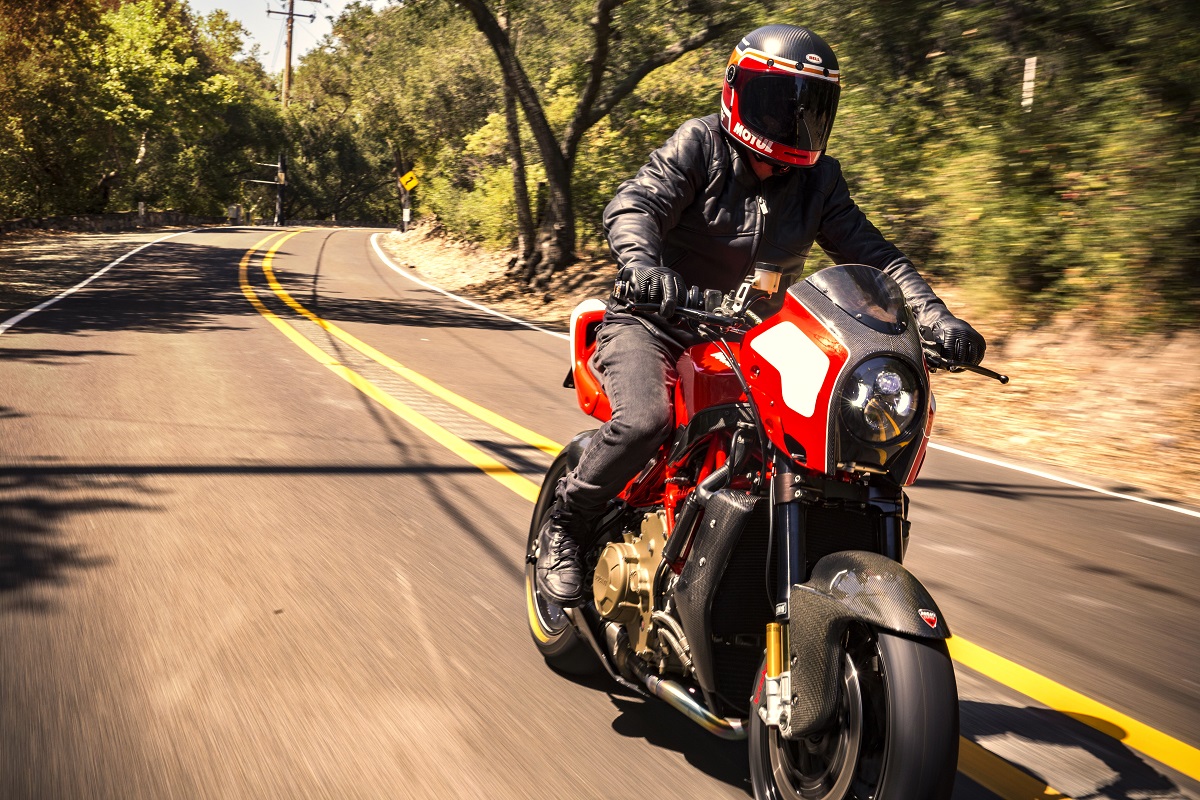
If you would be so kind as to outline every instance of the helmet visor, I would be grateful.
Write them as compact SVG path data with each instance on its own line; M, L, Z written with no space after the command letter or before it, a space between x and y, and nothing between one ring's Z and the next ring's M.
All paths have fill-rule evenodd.
M821 151L825 149L837 109L840 88L836 82L801 75L753 73L749 74L739 89L738 107L743 123L757 133L775 142L803 151Z

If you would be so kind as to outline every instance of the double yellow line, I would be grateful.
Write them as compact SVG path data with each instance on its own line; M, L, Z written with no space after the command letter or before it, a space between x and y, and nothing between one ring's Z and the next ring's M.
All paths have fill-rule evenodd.
M379 388L368 379L324 352L288 323L267 309L248 281L248 268L255 254L275 239L262 258L261 269L272 291L287 306L366 357L441 400L544 453L555 455L562 446L433 382L308 310L288 294L273 271L274 257L283 244L307 230L303 229L288 233L275 232L255 244L244 254L239 266L239 284L248 301L266 319L316 361L426 435L528 501L536 502L540 487ZM956 636L947 641L955 661L1112 737L1194 779L1200 779L1200 751L1188 745L1021 666ZM968 740L960 740L960 770L987 789L1011 800L1058 798L1065 796Z
M370 357L383 364L407 379L419 378L422 389L436 385L368 346L346 332L306 310L286 293L275 277L270 265L276 253L284 243L306 231L303 229L282 235L275 233L262 239L246 252L239 265L239 281L242 292L253 307L273 325L311 357L363 393L449 450L530 502L536 502L540 486L514 472L508 467L473 445L456 436L411 407L388 394L362 375L324 352L287 322L277 316L261 302L248 280L248 268L254 254L274 238L280 236L265 254L262 265L272 289L279 298L330 333L336 336ZM441 387L436 387L436 395L464 410L482 408ZM489 412L491 417L508 425L507 431L525 430ZM554 453L558 447L543 438L543 446L548 443Z

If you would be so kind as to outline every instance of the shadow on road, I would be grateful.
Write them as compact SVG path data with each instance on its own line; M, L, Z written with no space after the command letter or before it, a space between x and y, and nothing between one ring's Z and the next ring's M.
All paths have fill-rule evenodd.
M606 693L619 714L611 723L613 730L624 737L644 740L653 746L681 753L692 767L718 780L751 794L747 747L746 743L721 740L703 730L664 703L657 700L639 697L630 690L614 682L597 664L597 671L588 675L571 674L551 669L559 677L591 690Z
M1117 498L1098 494L1093 491L1064 484L1060 485L1049 483L1000 483L985 481L920 478L915 485L918 490L948 491L1016 501L1025 501L1046 499L1057 500L1085 500L1089 502L1100 502L1123 503L1128 501ZM1125 494L1173 507L1187 508L1187 504L1183 503L1177 498L1161 495L1142 487L1121 485L1108 487L1107 491Z
M1179 786L1142 756L1119 741L1125 734L1124 730L1103 720L1087 717L1086 721L1048 709L1033 707L1020 707L974 701L962 701L960 706L963 736L1004 756L1005 744L1017 751L1029 752L1050 747L1055 753L1053 758L1036 758L1040 763L1055 763L1070 773L1070 778L1037 776L1075 800L1140 800L1149 797L1171 800L1184 797Z
M6 347L0 350L0 362L7 361L19 361L41 365L52 365L72 359L85 359L97 356L115 356L128 354L105 350L71 350L59 349Z
M207 231L205 245L167 241L138 253L69 298L28 318L15 327L12 333L44 333L80 335L110 331L176 333L198 330L227 330L241 328L229 318L258 318L258 313L247 301L238 283L238 266L248 247L220 245L218 236L236 231ZM422 327L450 327L507 330L521 329L515 323L466 308L445 309L440 295L430 290L414 290L407 300L346 298L325 295L310 309L334 322L355 322ZM279 269L285 256L302 253L305 241L299 238L277 253L275 264L281 280L287 281L288 273ZM252 264L250 278L266 301L273 299L255 260ZM42 357L112 355L104 350L82 352L44 351ZM17 343L6 337L1 354ZM297 275L296 281L312 280L308 275ZM425 294L431 302L421 302Z
M611 701L621 714L612 721L612 729L623 736L643 739L653 746L681 753L692 767L713 778L743 791L749 796L752 792L749 771L747 743L721 740L708 733L665 704L654 700L645 700L610 694Z
M24 590L47 585L63 585L75 571L105 566L109 559L88 553L85 545L63 542L61 527L69 518L114 510L139 509L149 507L117 496L149 493L137 480L64 475L30 474L12 470L0 471L0 610L47 611L54 609L53 600Z
M917 489L935 491L949 491L1002 499L1020 501L1028 501L1044 499L1095 499L1097 496L1084 490L1068 486L1040 485L1032 483L1002 483L981 481L922 478L915 485Z

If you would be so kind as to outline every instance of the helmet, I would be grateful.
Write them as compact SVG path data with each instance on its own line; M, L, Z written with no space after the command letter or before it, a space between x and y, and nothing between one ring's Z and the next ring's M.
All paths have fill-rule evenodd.
M840 78L836 56L822 39L806 28L784 24L759 27L743 38L732 53L725 73L720 116L722 126L728 134L760 157L779 166L811 167L824 151L836 113L840 91Z

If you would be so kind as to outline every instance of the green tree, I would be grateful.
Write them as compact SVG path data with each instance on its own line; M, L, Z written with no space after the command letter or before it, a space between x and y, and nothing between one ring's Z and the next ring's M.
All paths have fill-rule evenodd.
M277 130L277 115L268 103L269 83L253 56L241 57L242 30L221 13L197 22L184 3L172 0L71 0L61 3L39 2L3 10L6 22L0 26L0 48L7 66L0 79L0 207L5 215L90 212L127 207L139 199L184 210L213 212L236 197L251 154Z
M548 185L548 203L539 226L536 248L515 273L522 279L537 285L545 285L557 270L574 260L576 243L575 209L572 197L572 177L580 144L586 132L606 117L616 105L629 96L646 75L734 29L741 20L737 3L629 3L625 0L595 0L586 23L591 35L584 37L581 30L571 41L588 41L589 47L574 76L576 103L564 130L557 136L547 116L542 97L513 46L508 30L500 25L492 8L483 0L461 0L496 55L505 84L520 105L537 146ZM578 13L586 6L575 4L572 10Z

